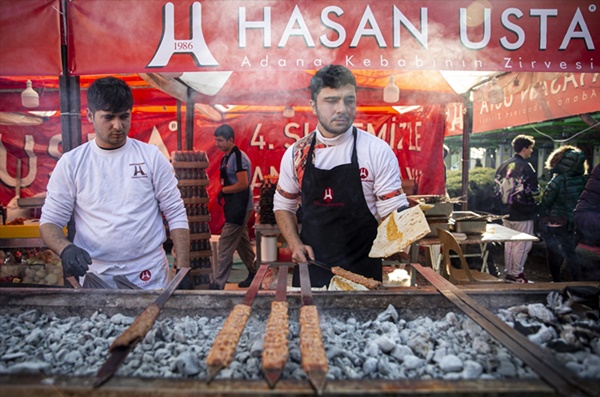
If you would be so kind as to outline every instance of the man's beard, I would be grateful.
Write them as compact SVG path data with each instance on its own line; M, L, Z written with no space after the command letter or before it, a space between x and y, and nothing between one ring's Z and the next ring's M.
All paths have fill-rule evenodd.
M349 117L345 116L340 116L336 118L338 120L343 118L344 124L342 127L334 126L334 120L329 121L322 118L320 114L317 113L318 115L319 124L322 126L325 131L331 134L336 135L340 135L346 132L351 125L352 125L352 121Z

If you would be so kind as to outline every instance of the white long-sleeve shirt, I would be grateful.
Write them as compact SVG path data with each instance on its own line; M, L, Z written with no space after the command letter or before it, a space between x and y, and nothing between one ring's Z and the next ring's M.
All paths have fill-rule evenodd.
M302 138L286 150L281 162L278 184L274 199L274 211L283 210L295 213L300 202L302 181L307 156L313 136L317 133L317 141L315 145L314 154L315 167L321 169L328 170L340 165L350 163L353 146L353 140L352 127L347 132L333 138L325 138L318 130ZM380 221L393 211L407 204L406 194L400 194L401 184L400 172L397 158L387 143L371 134L359 129L356 143L358 160L361 176L363 193L371 213Z
M48 183L47 194L39 224L51 223L64 228L73 213L76 227L74 244L88 251L94 262L90 269L98 274L143 271L165 257L162 245L166 238L162 215L164 214L170 229L188 228L188 221L172 166L155 146L129 138L123 147L112 150L101 149L93 140L64 154L58 162Z

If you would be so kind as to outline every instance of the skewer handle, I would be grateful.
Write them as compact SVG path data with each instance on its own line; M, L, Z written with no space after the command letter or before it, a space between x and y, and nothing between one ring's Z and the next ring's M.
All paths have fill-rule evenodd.
M147 333L152 327L160 312L160 308L156 303L152 303L136 318L129 328L124 331L121 335L114 340L109 349L111 351L118 347L125 347L129 346L133 343L135 343L144 338Z

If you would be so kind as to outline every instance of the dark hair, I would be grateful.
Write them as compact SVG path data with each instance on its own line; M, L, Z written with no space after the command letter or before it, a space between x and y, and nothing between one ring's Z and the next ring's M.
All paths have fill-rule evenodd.
M233 128L229 125L228 124L224 124L220 126L215 130L214 135L216 137L220 137L218 136L225 138L226 140L233 139L234 139L234 132Z
M115 113L120 113L132 109L133 105L133 96L130 88L123 80L110 76L95 80L88 88L87 93L88 106L91 111L95 112L100 110Z
M310 83L311 97L312 101L316 101L317 96L323 87L334 88L339 88L348 84L353 85L356 89L356 81L355 77L350 70L343 66L339 65L327 65L318 71L312 78Z
M535 141L533 137L532 136L526 135L520 134L522 135L517 135L512 141L512 146L515 153L519 153L525 148L529 148L529 147L534 145Z

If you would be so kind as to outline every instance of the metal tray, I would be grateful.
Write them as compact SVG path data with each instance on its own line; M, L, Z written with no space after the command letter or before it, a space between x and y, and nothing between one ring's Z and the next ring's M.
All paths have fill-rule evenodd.
M474 234L480 234L486 232L487 215L481 215L471 211L456 211L451 214L451 218L450 223L452 231L459 233Z

